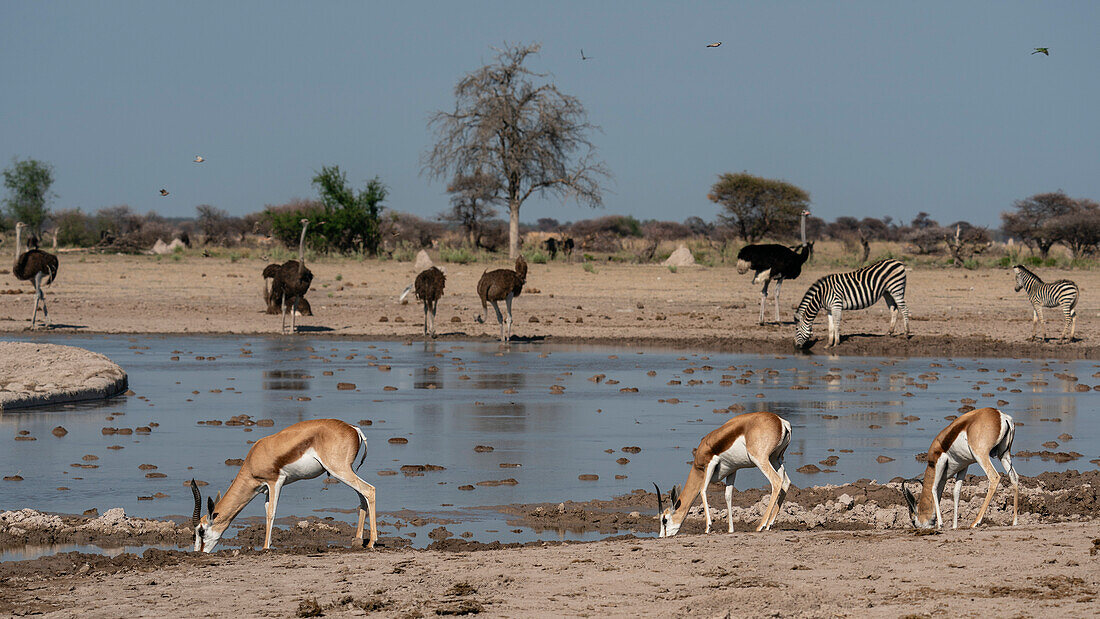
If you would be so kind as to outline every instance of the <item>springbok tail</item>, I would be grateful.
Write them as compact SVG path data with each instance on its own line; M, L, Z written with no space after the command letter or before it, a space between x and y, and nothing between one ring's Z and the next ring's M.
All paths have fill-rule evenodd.
M356 473L365 460L367 453L367 440L361 429L356 426L352 426L356 431L360 438L362 451L363 453L358 463L355 468Z

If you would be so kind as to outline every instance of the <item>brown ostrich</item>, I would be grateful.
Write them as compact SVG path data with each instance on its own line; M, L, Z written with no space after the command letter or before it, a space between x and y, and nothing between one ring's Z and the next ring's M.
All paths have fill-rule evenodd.
M266 313L272 315L277 315L282 313L283 297L282 293L277 293L273 283L275 274L281 265L273 263L268 265L263 271L264 279L264 285L263 298L267 306ZM286 303L292 306L296 301L298 304L298 316L312 316L311 306L307 298L303 297L294 297L286 300Z
M290 333L296 332L296 316L313 279L313 275L304 263L304 246L309 220L303 218L300 222L302 226L299 247L299 260L290 260L280 265L276 264L270 264L263 270L263 277L272 281L269 289L265 286L269 309L273 306L282 308L282 330L286 334L286 315L290 312L291 320Z
M419 273L414 282L415 296L423 302L425 319L424 328L424 334L436 338L435 319L438 301L443 295L446 280L444 272L438 268L433 266Z
M519 296L525 283L527 274L527 264L523 257L519 256L516 261L515 270L501 269L485 272L478 282L477 291L483 307L483 314L477 317L478 322L483 323L487 320L487 302L491 302L494 308L501 327L501 342L507 342L511 337L511 330L513 321L511 305L514 297ZM506 302L507 320L504 319L498 304L502 300ZM507 335L504 334L507 327Z
M37 249L37 239L32 234L27 243L28 247L27 251L20 253L22 229L27 226L21 222L17 222L16 226L15 247L15 259L12 272L17 279L24 281L33 281L35 290L35 303L32 315L31 329L35 329L38 309L40 302L42 309L46 326L50 324L47 307L42 290L43 280L46 285L50 285L56 277L59 265L58 258L54 255Z

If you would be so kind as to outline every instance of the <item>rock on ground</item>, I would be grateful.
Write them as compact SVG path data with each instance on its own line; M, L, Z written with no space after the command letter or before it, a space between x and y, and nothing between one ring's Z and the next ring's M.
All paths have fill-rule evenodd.
M432 261L426 251L422 249L417 254L414 268L415 268L417 272L433 267Z
M0 342L0 411L26 407L111 397L127 390L127 374L122 368L103 355L76 347L30 342Z
M680 245L662 264L666 266L695 266L696 263L692 253L686 246Z

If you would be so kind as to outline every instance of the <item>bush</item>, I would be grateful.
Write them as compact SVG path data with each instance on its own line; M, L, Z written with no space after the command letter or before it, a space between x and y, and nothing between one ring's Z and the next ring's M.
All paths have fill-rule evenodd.
M440 249L441 259L445 262L451 263L466 264L475 261L476 257L471 251L464 247L454 248L444 247Z
M298 243L301 229L300 218L310 219L310 232L308 242L314 249L347 253L363 252L373 255L377 253L380 242L379 218L387 190L378 178L369 181L364 189L357 193L348 185L345 174L337 166L325 167L311 180L320 193L320 201L296 201L281 207L267 207L263 213L270 223L272 234L289 247L295 247Z
M540 250L533 250L535 251L521 252L529 263L540 264L546 264L549 259L546 253Z

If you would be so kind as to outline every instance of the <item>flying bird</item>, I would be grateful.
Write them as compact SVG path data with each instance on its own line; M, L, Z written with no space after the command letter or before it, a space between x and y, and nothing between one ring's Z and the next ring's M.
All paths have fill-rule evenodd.
M717 42L711 43L706 45L707 48L716 48L722 45L722 44L721 40Z
M170 194L169 193L166 189L162 188L160 191L160 195L163 196L167 196Z
M580 51L582 61L585 61L591 58L584 55L583 48Z
M1033 55L1039 53L1049 56L1049 49L1044 47L1036 47L1038 48L1034 48L1034 51L1030 54Z
M205 161L204 157L200 155L196 155L196 156L193 161L196 163L201 163Z

